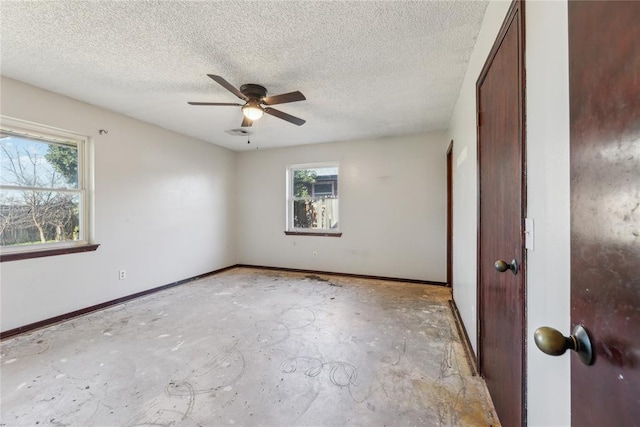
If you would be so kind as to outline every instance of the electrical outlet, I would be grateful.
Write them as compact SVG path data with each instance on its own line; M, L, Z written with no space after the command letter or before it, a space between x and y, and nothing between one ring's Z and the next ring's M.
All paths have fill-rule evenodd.
M119 280L123 280L126 279L126 270L119 270Z
M312 259L317 259L317 252L313 251L315 252L312 252Z

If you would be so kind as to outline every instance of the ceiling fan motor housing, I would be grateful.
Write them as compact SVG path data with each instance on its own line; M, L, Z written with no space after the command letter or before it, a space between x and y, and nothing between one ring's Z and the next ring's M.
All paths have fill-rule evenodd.
M251 99L255 99L260 100L266 97L267 93L266 88L260 85L254 84L245 84L240 87L240 91L246 96Z

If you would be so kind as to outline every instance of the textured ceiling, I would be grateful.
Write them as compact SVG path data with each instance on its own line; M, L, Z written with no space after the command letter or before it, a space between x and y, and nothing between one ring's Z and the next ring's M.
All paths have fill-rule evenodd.
M125 1L1 1L1 67L2 75L235 150L275 147L419 133L447 127L487 3L481 1ZM271 95L300 90L308 100L279 105L278 109L308 121L301 128L268 115L253 124L250 147L244 137L231 136L224 131L241 126L241 108L189 106L186 101L235 102L241 101L209 78L207 74L218 74L237 87L245 83L263 84Z

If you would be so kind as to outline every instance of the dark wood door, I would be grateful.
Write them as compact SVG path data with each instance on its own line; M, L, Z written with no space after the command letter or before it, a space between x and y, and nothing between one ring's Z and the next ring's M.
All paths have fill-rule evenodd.
M447 286L453 288L453 211L453 140L452 140L447 151L446 157L447 161L447 270L446 274Z
M572 426L640 426L640 1L609 2L569 1L569 34L571 185L571 324L583 324L590 333L595 350L595 360L592 366L583 365L574 354L571 361L572 379Z
M479 237L478 260L479 332L479 367L486 382L502 426L519 426L525 424L524 387L524 330L525 302L523 260L523 232L524 192L523 163L524 148L523 125L523 14L521 2L514 2L478 81L477 88L479 118L478 137L479 177ZM500 272L493 266L498 259L509 263L514 259L519 265L515 273L510 270Z

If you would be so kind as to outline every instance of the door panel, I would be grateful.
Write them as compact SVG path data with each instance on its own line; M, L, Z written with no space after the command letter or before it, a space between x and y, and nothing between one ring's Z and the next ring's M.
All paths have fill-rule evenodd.
M453 288L453 246L452 248L453 240L453 140L452 140L447 151L446 157L447 165L447 274L447 286Z
M573 324L583 324L591 335L596 354L593 366L584 366L572 355L572 425L577 426L635 426L640 422L640 11L640 2L599 2L569 1L570 133L571 147L571 319Z
M524 154L522 81L523 35L522 4L514 2L477 84L479 120L478 138L479 174L479 246L478 250L479 320L479 364L500 419L503 426L519 426L525 423L524 398L524 285L522 228L524 207L523 152ZM498 259L510 263L513 258L521 265L516 275L510 271L498 272L493 265Z

